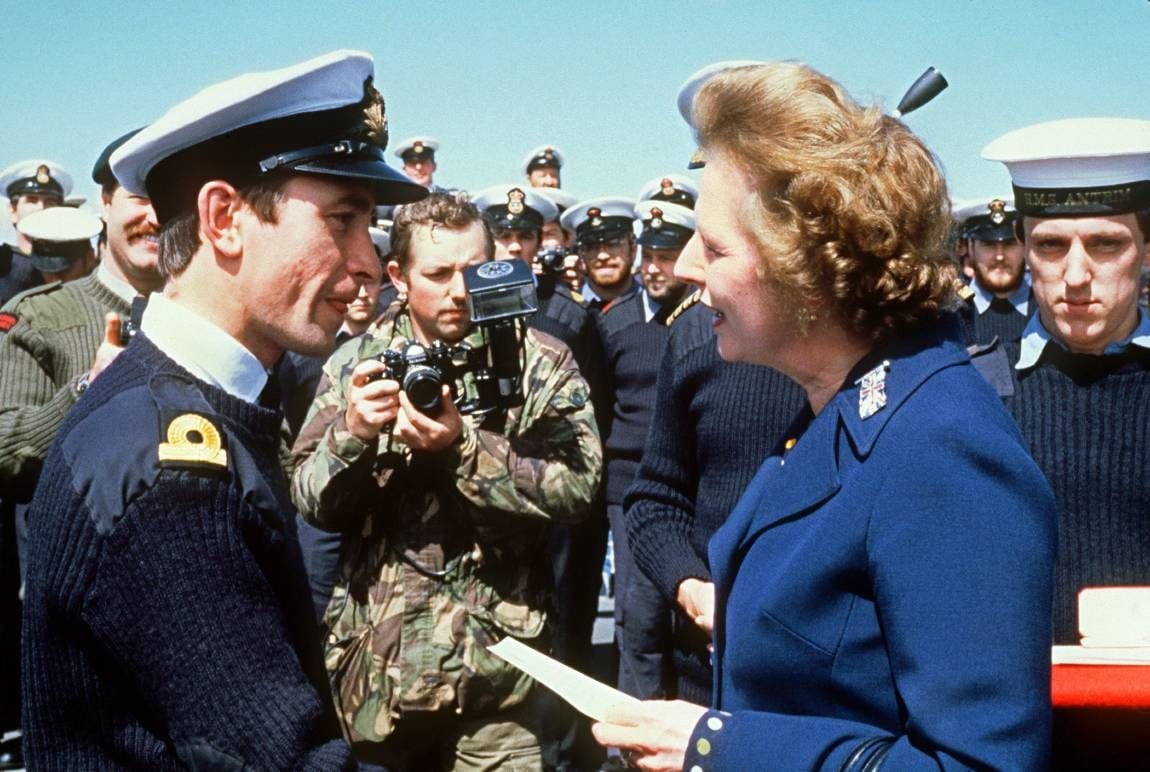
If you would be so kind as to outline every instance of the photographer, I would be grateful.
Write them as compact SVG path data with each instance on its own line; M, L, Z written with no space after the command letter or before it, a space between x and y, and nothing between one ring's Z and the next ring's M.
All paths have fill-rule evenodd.
M495 245L476 208L453 195L436 194L399 212L393 232L393 259L387 266L400 297L362 337L342 347L326 366L317 397L294 448L293 499L307 521L345 534L341 576L326 616L326 658L343 727L361 759L397 769L438 769L464 758L496 766L516 763L539 768L538 712L532 704L532 679L485 650L508 633L547 649L546 613L551 583L544 547L552 520L569 522L583 515L598 486L602 456L587 386L568 349L555 339L528 329L523 332L521 405L484 414L460 414L445 382L437 416L418 410L382 361L386 350L402 351L408 343L483 346L484 330L471 327L464 270L492 259ZM470 395L476 379L465 373L462 388Z

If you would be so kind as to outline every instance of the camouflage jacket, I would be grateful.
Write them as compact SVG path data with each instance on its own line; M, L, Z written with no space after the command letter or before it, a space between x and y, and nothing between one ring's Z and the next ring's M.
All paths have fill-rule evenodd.
M314 525L344 532L341 577L326 614L326 660L345 733L351 741L381 741L405 711L453 710L465 714L491 713L519 703L533 686L530 678L485 650L508 633L545 648L545 614L551 585L545 546L550 521L571 522L583 517L600 481L602 451L587 387L567 347L552 337L528 329L525 340L524 405L484 417L465 414L463 433L453 447L434 455L413 452L390 434L368 444L349 434L345 419L347 385L355 365L413 339L409 317L398 302L362 336L340 347L327 364L314 401L293 450L292 495L301 514ZM480 333L472 333L467 343L480 344Z

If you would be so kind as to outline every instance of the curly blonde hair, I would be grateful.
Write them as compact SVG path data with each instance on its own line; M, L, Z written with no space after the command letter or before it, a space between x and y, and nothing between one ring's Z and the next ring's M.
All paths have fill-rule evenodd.
M930 151L901 122L883 114L878 107L862 108L835 82L807 66L792 61L740 67L718 73L703 85L694 101L694 124L703 153L720 152L748 175L759 194L748 202L744 216L762 258L761 276L779 289L801 326L812 312L834 315L851 333L876 342L931 318L954 302L955 272L946 250L949 204L945 182Z

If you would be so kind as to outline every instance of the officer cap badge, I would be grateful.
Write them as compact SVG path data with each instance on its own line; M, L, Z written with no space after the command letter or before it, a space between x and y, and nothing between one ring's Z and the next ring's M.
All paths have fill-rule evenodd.
M651 218L650 227L654 229L660 229L663 224L663 211L658 207L653 207L650 211Z
M1001 199L996 198L990 202L988 206L991 221L996 225L1002 224L1005 220L1006 216L1005 211L1006 203Z
M417 140L414 143L412 150L415 155L422 155L425 149L422 141Z
M672 196L674 193L674 186L672 180L665 176L661 181L661 191L664 196Z
M218 428L205 416L194 413L184 413L173 419L169 424L166 431L166 442L159 443L158 458L162 465L183 466L192 466L205 465L227 467L227 453L223 446L223 438Z
M48 184L51 180L50 168L46 165L41 164L37 168L35 180L40 184L44 185Z
M602 215L601 209L597 207L591 207L587 213L591 223L592 227L600 227L602 224L601 213Z
M518 215L522 213L524 209L524 205L525 193L519 188L512 188L507 195L507 209L513 215Z
M553 164L555 161L555 157L553 148L547 146L542 152L540 156L542 160L548 163Z

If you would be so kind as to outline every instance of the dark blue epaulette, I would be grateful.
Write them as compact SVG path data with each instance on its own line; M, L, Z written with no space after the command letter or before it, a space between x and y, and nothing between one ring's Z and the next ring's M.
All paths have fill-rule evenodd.
M999 397L1010 397L1015 394L1014 379L1010 364L1010 359L1005 347L996 336L990 343L982 345L972 345L967 348L973 366L995 390Z

